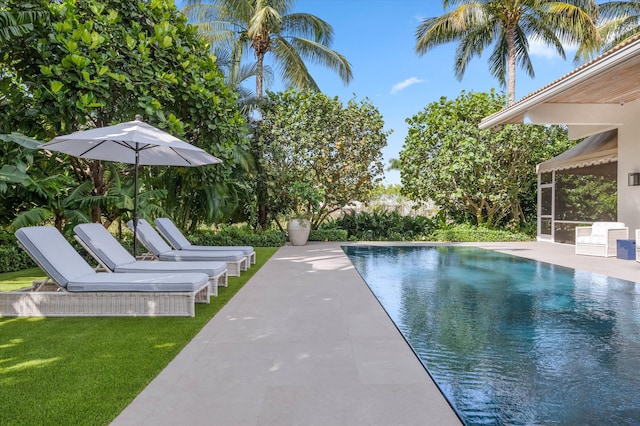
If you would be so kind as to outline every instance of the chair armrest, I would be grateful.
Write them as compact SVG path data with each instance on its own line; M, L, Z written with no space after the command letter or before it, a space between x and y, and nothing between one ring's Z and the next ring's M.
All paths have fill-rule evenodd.
M608 244L611 245L616 245L616 240L621 239L628 239L628 227L623 227L625 228L611 228L607 230L607 236Z
M576 239L581 236L590 236L592 231L592 230L591 226L576 226L575 229L576 235Z

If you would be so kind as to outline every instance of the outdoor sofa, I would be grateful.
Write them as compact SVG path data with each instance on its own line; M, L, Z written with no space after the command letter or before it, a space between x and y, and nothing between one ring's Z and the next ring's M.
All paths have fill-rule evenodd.
M138 219L136 234L136 238L143 244L153 257L163 261L222 261L227 263L227 274L230 276L240 276L241 270L246 270L249 261L242 251L224 251L220 250L198 251L192 251L172 250L170 246L166 242L146 220L142 219ZM133 231L133 221L128 221L127 226Z
M579 226L575 228L575 253L579 255L587 255L607 257L615 257L617 254L617 239L628 239L628 229L623 222L595 222L590 226Z
M74 226L75 238L105 271L119 273L136 273L159 272L169 273L192 272L206 273L209 277L210 289L210 295L218 296L218 286L228 286L226 263L213 261L191 262L151 261L136 260L113 236L104 226L98 223L87 223Z
M203 273L122 273L118 274L95 271L78 253L56 228L49 226L20 228L15 234L19 244L45 273L49 277L41 282L34 282L33 286L19 291L0 293L0 316L195 316L195 302L209 303L209 277Z
M168 218L156 218L154 221L156 228L159 232L169 243L175 250L188 250L207 251L211 250L234 251L238 250L244 253L249 259L249 264L256 264L256 256L254 248L250 246L214 246L192 245L190 241L186 238L175 224Z

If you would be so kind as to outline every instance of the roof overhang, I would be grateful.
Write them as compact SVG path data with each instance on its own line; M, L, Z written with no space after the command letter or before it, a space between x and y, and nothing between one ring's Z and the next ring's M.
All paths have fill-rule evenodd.
M529 95L512 105L483 119L479 128L486 129L506 124L514 124L526 122L533 124L561 124L569 126L569 139L577 139L619 127L620 108L624 108L626 104L640 99L640 36L636 36L550 84Z

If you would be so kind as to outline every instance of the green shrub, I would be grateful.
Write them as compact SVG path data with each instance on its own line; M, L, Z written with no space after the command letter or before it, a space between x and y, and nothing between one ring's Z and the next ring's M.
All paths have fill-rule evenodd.
M0 273L9 272L13 272L35 267L35 264L24 250L17 246L17 243L14 237L13 245L0 245Z
M515 233L505 230L490 229L467 224L459 224L457 225L452 225L444 229L435 230L432 235L432 240L440 242L492 242L515 241L526 241L531 240L531 237L522 233Z
M257 247L279 247L285 244L287 240L286 236L282 231L269 230L265 231L259 230L253 230L247 226L236 226L222 225L217 232L206 230L200 230L186 237L195 245L241 245Z
M309 237L309 241L347 241L348 237L348 233L345 229L331 228L322 228L320 229L312 230Z
M340 217L327 223L322 225L318 230L337 229L343 230L347 232L347 236L346 240L353 241L417 241L426 240L434 228L434 224L432 220L423 216L403 216L394 211L389 212L382 208L375 208L371 213L367 212L353 213L355 212L346 212Z

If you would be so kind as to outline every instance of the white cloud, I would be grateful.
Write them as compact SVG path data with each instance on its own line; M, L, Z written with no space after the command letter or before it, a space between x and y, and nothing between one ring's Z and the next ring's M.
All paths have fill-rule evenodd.
M405 80L394 85L391 90L390 94L395 94L400 91L405 89L410 86L423 82L423 80L416 77L412 77L410 78Z
M552 47L543 43L536 39L529 39L529 53L531 56L540 57L547 59L561 58L553 47ZM569 43L563 43L563 48L567 57L572 57L577 49L577 45L567 44Z

